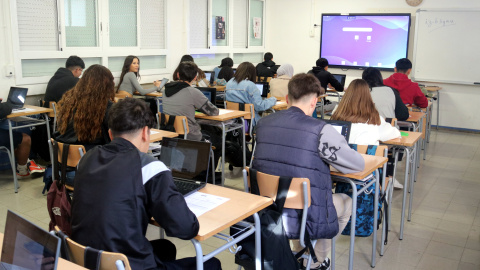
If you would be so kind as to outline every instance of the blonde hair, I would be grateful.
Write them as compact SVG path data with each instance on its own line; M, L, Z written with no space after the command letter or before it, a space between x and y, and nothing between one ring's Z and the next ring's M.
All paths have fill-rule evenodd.
M380 125L381 122L379 114L371 97L370 90L367 81L360 79L356 79L351 82L346 91L334 114L332 115L331 119L336 120L347 121L353 123L364 123L376 125Z

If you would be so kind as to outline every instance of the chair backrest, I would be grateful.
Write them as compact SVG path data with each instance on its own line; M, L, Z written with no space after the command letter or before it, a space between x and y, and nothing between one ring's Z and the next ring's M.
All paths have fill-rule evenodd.
M86 152L85 147L82 145L70 145L71 148L69 149L67 162L67 166L72 167L76 167L81 158ZM61 163L64 144L60 142L56 142L58 146L58 154L57 158L60 163ZM51 139L52 144L55 142L54 139Z
M307 183L307 194L305 194L308 200L307 207L309 207L311 203L310 182L308 178L292 178L292 180L284 207L292 209L304 209L304 198L303 183ZM278 188L279 178L281 177L268 174L257 172L257 180L261 196L265 196L271 198L275 200ZM250 174L245 173L244 176L245 186L248 187L250 186ZM249 172L249 167L246 167L246 172Z
M265 82L269 83L271 81L272 77L258 77L257 75L257 82Z
M133 97L133 95L128 92L123 90L119 90L115 95L117 97L122 99L128 97Z
M103 251L100 256L100 265L99 270L108 270L117 269L117 270L121 269L130 270L131 268L128 259L124 254L111 252ZM69 257L72 262L77 264L83 267L85 266L85 259L84 261L86 247L74 241L70 238L67 238L66 240ZM123 261L123 268L118 266L117 260Z
M387 123L389 123L394 127L398 126L397 125L397 118L387 118L385 119Z
M384 157L385 155L385 151L388 151L388 146L384 145L378 145L375 154L375 156L379 156ZM366 154L367 152L368 145L357 145L357 152L359 152L361 154Z
M184 136L186 140L186 136L189 132L189 129L187 117L185 116L175 116L175 120L173 125L176 133L183 135L185 135ZM167 123L170 118L170 115L162 113L159 112L157 115L158 130L160 127L161 116L162 114L165 116L165 120Z
M250 112L250 115L244 117L244 119L248 120L252 120L254 117L254 105L252 104L245 104L244 109L243 111L247 111ZM240 103L233 102L229 101L226 101L226 109L233 110L240 110Z

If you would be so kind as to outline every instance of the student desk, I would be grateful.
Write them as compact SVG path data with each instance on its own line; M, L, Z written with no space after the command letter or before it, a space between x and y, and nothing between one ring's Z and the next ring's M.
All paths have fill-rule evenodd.
M215 90L217 91L224 92L226 88L226 86L211 85L210 87L213 88L217 89Z
M422 131L423 135L422 135L424 151L423 159L425 160L426 158L426 143L429 143L429 141L431 130L431 124L432 112L433 102L429 101L427 107L425 108L416 107L408 106L410 112L423 112L425 115L425 120L427 121L423 121L422 127Z
M436 128L438 131L439 121L439 116L440 106L439 108L440 102L440 90L443 88L436 86L428 86L424 88L429 92L432 92L433 94L432 98L437 100L437 121Z
M260 263L261 253L261 238L260 221L257 212L265 208L273 203L272 199L224 187L216 186L208 183L207 186L199 191L205 193L222 197L229 198L228 201L209 211L198 217L197 217L200 224L200 229L196 237L191 240L195 248L196 252L197 269L203 270L203 263L226 249L236 250L235 246L238 242L255 233L256 247L256 269L261 269ZM202 248L200 242L213 236L228 242L207 255L203 255ZM248 228L243 233L235 238L220 232L238 223ZM254 216L255 224L248 223L242 220L252 215ZM157 227L159 223L153 222Z
M282 110L286 110L288 107L288 105L286 101L284 100L277 100L276 104L271 108L275 111Z
M405 211L405 207L407 191L410 186L409 210L408 215L408 221L412 220L411 219L411 213L413 198L413 186L416 179L417 172L416 159L418 159L417 154L416 148L418 148L418 143L421 139L422 133L418 132L405 132L409 135L387 141L382 142L382 144L390 145L396 148L400 148L405 150L406 155L405 172L404 191L403 193L402 208L400 230L400 235L399 239L402 240L403 238L404 224ZM393 178L395 178L398 159L398 151L395 151L395 169L394 173Z
M424 121L425 117L426 119L426 114L422 112L417 112L409 111L410 117L405 121L410 123L413 127L414 128L410 131L417 131L421 133L422 133L422 144L424 151L424 160L426 157L426 149L425 138ZM420 152L421 148L419 146L417 149L417 155L420 156ZM417 157L416 162L418 168L419 166L419 160Z
M209 116L205 114L201 113L196 113L195 116L196 119L203 119L210 120L218 122L221 126L222 130L222 157L221 162L222 168L221 170L222 186L224 185L225 175L224 177L225 171L225 144L226 136L227 132L232 131L240 128L243 135L243 168L246 164L245 128L244 117L249 115L251 112L219 109L219 115L215 116ZM228 124L227 121L230 120L235 119L240 117L241 123L239 124ZM201 124L207 124L206 122Z
M150 142L154 142L161 141L164 137L169 138L174 138L179 136L179 134L178 133L162 130L155 129L151 129L150 132Z
M150 97L154 99L157 105L157 112L160 112L160 106L162 98L162 93L157 91L153 91L153 92L146 94L145 97ZM144 89L148 89L154 87L154 84L152 83L149 83L145 84L141 84L141 85ZM141 97L142 96L137 90L136 92L135 90L134 95L137 96Z
M319 96L317 101L316 108L319 107L321 107L321 119L324 119L325 112L324 111L324 98L328 96L328 94L324 94Z
M59 257L57 265L57 270L85 270L87 269L76 264ZM1 252L3 244L4 233L0 233L0 252Z
M389 160L385 157L376 156L361 154L365 162L365 167L363 171L357 173L343 174L333 169L331 169L332 180L342 182L349 183L352 188L352 204L351 227L350 240L349 263L349 270L353 269L355 234L357 202L357 195L363 192L375 183L375 191L374 206L378 206L379 194L379 175L378 168L381 168ZM374 230L373 234L372 251L372 259L371 266L375 268L375 258L377 234L376 231L378 219L378 207L374 207L374 222L373 226ZM370 178L364 182L362 180L372 175L375 170L376 172L373 180ZM366 184L359 190L357 190L356 184L362 184ZM332 261L334 262L335 253L333 244L332 253Z
M16 173L15 164L15 157L13 139L13 130L22 128L42 125L46 125L48 140L50 141L51 138L48 117L48 113L53 112L53 109L35 106L29 105L24 105L25 109L18 111L13 112L7 116L7 120L9 128L10 146L10 158L13 174L14 184L14 188L16 194L18 191L18 181ZM45 119L37 119L28 117L26 116L37 115L39 114L43 114ZM18 125L13 126L12 122L14 122Z

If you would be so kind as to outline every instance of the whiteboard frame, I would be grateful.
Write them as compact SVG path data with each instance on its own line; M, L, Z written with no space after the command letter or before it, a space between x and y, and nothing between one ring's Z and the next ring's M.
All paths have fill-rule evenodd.
M416 62L417 48L418 41L419 17L419 13L422 12L430 12L428 11L437 12L446 12L450 11L463 12L480 12L480 9L418 9L415 14L415 34L414 38L413 59L414 64ZM480 88L480 85L475 82L456 81L438 80L433 80L422 78L416 78L414 74L415 74L415 64L414 67L411 73L412 74L411 79L412 77L412 81L419 82L434 82L452 84L458 84L474 86L479 86Z

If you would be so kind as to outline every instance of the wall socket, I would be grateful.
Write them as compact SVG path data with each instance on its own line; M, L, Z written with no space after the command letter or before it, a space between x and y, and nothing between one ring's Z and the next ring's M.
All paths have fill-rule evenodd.
M14 66L12 65L6 65L5 68L5 75L6 77L10 77L14 76Z

